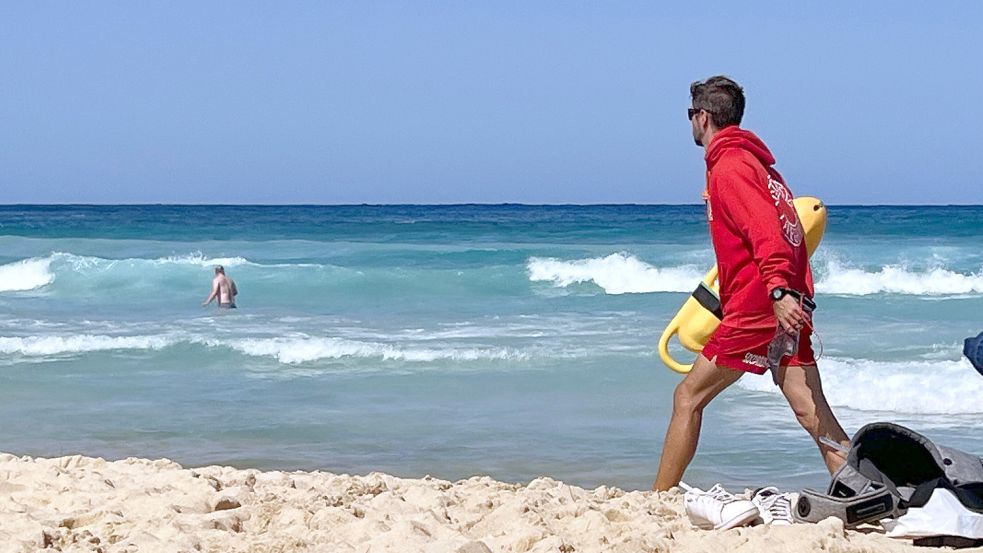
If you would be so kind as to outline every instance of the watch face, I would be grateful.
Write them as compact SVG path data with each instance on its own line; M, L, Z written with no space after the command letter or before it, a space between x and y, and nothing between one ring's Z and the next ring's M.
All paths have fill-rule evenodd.
M782 298L783 296L783 291L777 288L773 290L771 295L773 300L778 300Z

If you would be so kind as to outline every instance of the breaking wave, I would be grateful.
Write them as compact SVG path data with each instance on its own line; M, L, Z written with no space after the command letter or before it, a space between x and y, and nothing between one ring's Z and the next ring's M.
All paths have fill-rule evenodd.
M176 343L175 339L164 336L119 336L97 335L76 335L74 336L40 336L18 337L0 337L0 353L9 354L18 354L26 356L47 356L101 351L124 350L159 350Z
M204 344L215 347L227 347L249 356L271 357L284 364L292 364L308 362L324 359L337 359L349 357L416 362L430 362L440 360L471 361L480 360L514 360L526 358L526 354L505 348L401 348L389 344L332 338L304 337L300 338L277 338L250 340L216 341L206 340Z
M33 290L41 288L54 282L59 271L68 271L76 273L102 272L130 268L138 270L158 268L169 265L196 267L208 267L216 265L222 265L231 267L249 265L258 265L240 257L209 258L199 253L180 256L171 256L155 259L130 258L122 259L110 259L59 252L54 252L50 256L30 258L0 266L0 292Z
M625 253L615 253L608 256L575 260L561 260L553 258L530 258L527 263L528 278L534 282L551 282L555 287L564 288L574 284L592 283L608 294L672 292L691 292L704 276L706 270L692 265L657 267L644 262L633 255ZM924 296L983 294L983 272L966 274L943 268L915 270L898 265L887 265L874 270L849 267L831 259L815 268L821 276L816 283L817 293L857 296L876 294L890 294Z
M0 337L0 353L33 357L58 356L105 351L140 350L152 351L183 344L230 349L249 356L270 357L284 364L296 364L324 359L367 358L413 362L429 362L441 360L469 361L486 360L520 360L528 357L527 353L507 348L457 347L402 347L389 344L328 337L261 338L224 340L203 338L195 336L162 335L119 336L82 334L71 336Z
M819 361L825 394L831 405L863 411L891 412L906 415L919 414L932 415L983 414L983 379L966 360L891 362L844 358L825 358ZM780 393L769 375L756 378L744 377L737 384L743 389L776 394Z
M73 290L78 286L116 286L152 278L163 284L172 283L174 278L186 280L200 278L199 269L216 265L261 270L264 278L274 278L297 285L304 284L298 278L317 278L321 275L363 275L360 271L326 265L298 263L260 264L241 257L209 257L199 253L150 259L137 258L111 259L57 252L48 256L25 259L0 266L0 293L39 290L63 280ZM557 288L566 288L575 285L592 285L611 295L634 293L691 292L704 276L706 268L691 264L660 266L650 264L629 253L619 252L602 257L568 260L554 258L532 257L525 262L528 281L548 283ZM961 272L945 267L918 269L896 264L872 268L853 267L833 259L814 261L817 293L850 296L885 294L937 297L960 295L983 295L983 272ZM433 284L461 286L456 279ZM322 272L310 271L311 268L327 270ZM477 281L471 286L482 287Z
M50 270L51 258L32 258L0 266L0 292L21 291L34 290L45 286L53 282L54 276Z
M847 267L835 261L828 261L825 268L825 275L817 284L817 291L824 293L846 295L867 295L880 293L910 295L926 295L930 296L962 294L983 294L983 273L965 274L938 267L922 271L914 271L899 265L889 265L873 271Z
M696 285L704 276L704 272L694 266L660 268L650 265L627 253L617 253L601 258L593 258L571 261L564 261L553 258L529 258L527 266L530 281L552 282L555 287L566 287L572 284L591 282L600 287L608 294L663 292L691 292Z

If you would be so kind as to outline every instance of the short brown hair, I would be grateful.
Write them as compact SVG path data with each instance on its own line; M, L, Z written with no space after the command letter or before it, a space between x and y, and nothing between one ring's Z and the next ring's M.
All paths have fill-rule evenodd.
M717 75L702 81L697 81L691 84L690 89L693 108L706 110L710 115L712 121L717 128L740 124L743 117L745 106L745 98L743 90L735 81L725 76Z

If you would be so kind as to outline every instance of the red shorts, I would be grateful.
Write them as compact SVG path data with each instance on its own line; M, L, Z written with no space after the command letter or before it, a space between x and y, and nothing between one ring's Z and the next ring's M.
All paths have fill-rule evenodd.
M714 334L703 349L702 355L711 361L716 357L716 365L730 369L743 371L761 375L767 371L767 353L768 345L774 336L774 331L769 331L761 336L762 342L757 346L749 348L734 344L725 331ZM816 363L811 341L811 330L803 329L800 334L799 345L797 353L782 359L781 366L793 366L812 365ZM746 337L742 337L741 342L747 343Z

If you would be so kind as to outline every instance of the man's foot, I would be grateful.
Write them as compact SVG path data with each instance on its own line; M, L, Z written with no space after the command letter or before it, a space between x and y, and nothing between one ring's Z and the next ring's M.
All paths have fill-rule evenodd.
M684 497L684 502L687 514L694 525L700 528L723 530L749 524L759 516L759 508L752 501L739 499L722 488L721 484L715 484L710 490L706 491L690 487L680 481L680 487L686 490Z

